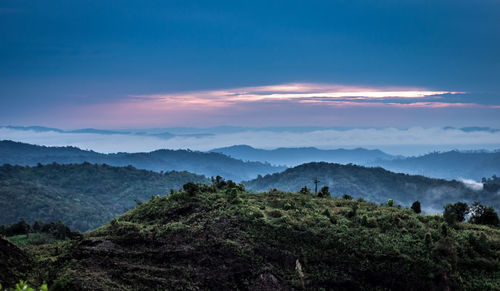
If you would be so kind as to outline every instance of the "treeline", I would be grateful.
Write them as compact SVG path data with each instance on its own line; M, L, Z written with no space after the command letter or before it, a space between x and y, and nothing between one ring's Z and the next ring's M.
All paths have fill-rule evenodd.
M67 238L72 238L79 235L79 232L73 231L70 228L60 221L44 223L43 221L39 220L35 221L32 225L28 224L23 218L18 221L7 225L0 225L0 235L8 237L18 235L28 235L32 233L37 233L48 234L59 240L63 240Z
M486 206L476 201L470 206L464 202L457 202L453 204L448 204L444 206L443 217L448 224L453 225L459 222L464 222L467 217L469 223L493 226L500 226L500 220L498 214L492 206ZM312 193L310 188L305 186L296 194L305 195L313 195L322 198L332 197L328 186L324 186L316 193ZM413 202L410 208L417 214L421 214L421 202L417 200L418 201ZM348 194L345 194L341 197L346 200L353 200L352 196ZM391 207L394 206L394 200L388 198L387 205ZM280 191L276 189L272 189L271 192ZM396 206L401 210L401 204ZM358 200L364 201L363 197Z
M491 192L496 192L500 190L500 177L498 177L495 175L494 175L490 178L482 178L482 182L483 184L484 190Z
M60 220L72 229L85 231L96 228L117 216L136 206L136 201L146 201L153 195L163 195L168 193L170 189L180 189L183 184L192 181L202 183L210 183L205 177L186 172L172 172L158 173L150 171L136 169L132 166L124 167L116 167L86 163L63 165L53 163L48 165L28 166L16 166L8 165L0 166L0 225L15 222L22 218L31 224L38 220L56 221Z

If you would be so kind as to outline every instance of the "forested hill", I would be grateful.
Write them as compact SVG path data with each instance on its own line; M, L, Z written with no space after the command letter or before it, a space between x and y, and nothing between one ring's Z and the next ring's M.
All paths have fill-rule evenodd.
M61 220L73 229L84 231L98 227L113 218L136 206L136 202L149 200L152 195L161 195L166 194L172 189L178 190L183 184L193 181L203 183L210 182L206 177L186 172L167 172L163 174L150 171L136 169L132 167L116 167L85 163L63 165L53 164L30 167L5 165L0 167L0 224L5 224L17 221L22 218L31 223L36 220L51 221Z
M235 158L247 161L251 161L268 162L275 165L279 165L294 166L309 162L319 161L346 164L351 163L363 165L376 160L394 159L395 157L378 150L370 150L361 148L353 149L340 149L324 150L312 147L292 148L279 148L271 150L259 149L244 145L235 145L235 146L220 148L211 150L211 152L218 152L229 156Z
M490 177L494 175L500 176L500 151L489 152L477 151L464 152L458 151L451 151L447 152L437 152L415 157L399 158L391 160L379 160L369 164L379 166L392 171L448 179L466 178L480 181L482 177Z
M319 179L318 189L323 186L328 186L332 195L339 196L347 194L357 197L362 197L370 201L385 202L389 199L394 199L397 203L409 206L413 201L421 200L423 209L429 212L441 212L444 204L460 201L472 202L479 201L489 205L493 205L496 209L500 209L500 196L497 192L477 191L468 188L461 182L429 178L421 176L394 173L378 167L374 168L352 165L344 165L329 163L310 163L291 168L281 173L269 175L245 182L246 187L253 191L263 192L274 188L286 191L299 191L304 185L314 190L313 179Z
M151 199L100 228L71 241L30 249L29 255L35 253L32 271L10 275L16 279L27 279L38 285L45 281L52 290L323 290L500 290L500 230L496 227L467 223L446 224L441 216L416 214L413 210L349 199L322 197L273 191L256 195L245 192L242 188L223 182L215 185L199 186L192 184L188 191L177 192L172 195ZM18 268L24 262L8 253L4 256Z
M252 179L260 175L282 171L286 167L278 167L259 162L246 162L218 153L208 153L186 150L160 150L142 153L127 153L105 154L84 150L74 147L48 147L10 141L0 141L0 164L25 165L49 164L55 162L62 164L90 162L89 163L107 164L114 166L126 166L131 165L137 168L155 171L186 171L210 177L219 175L237 181Z

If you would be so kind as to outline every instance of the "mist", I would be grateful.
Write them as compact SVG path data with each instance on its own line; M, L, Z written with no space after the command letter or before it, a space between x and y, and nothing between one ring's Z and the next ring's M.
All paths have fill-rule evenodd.
M405 155L416 155L423 154L433 151L442 151L455 149L462 150L477 150L481 149L492 150L500 148L500 132L492 130L466 131L458 129L431 127L432 128L415 127L406 129L390 128L317 129L300 131L276 130L260 130L240 128L236 131L217 133L215 129L213 134L206 134L210 129L200 130L204 135L174 135L170 137L160 137L148 134L120 133L107 134L95 133L76 133L70 132L26 130L3 127L0 131L0 140L10 140L46 146L72 146L104 153L123 152L137 152L152 151L158 149L188 149L202 151L206 151L216 148L241 144L249 145L256 148L271 149L282 147L315 147L323 149L346 148L354 148L363 147L369 149L380 149L390 154ZM190 134L197 130L189 129Z

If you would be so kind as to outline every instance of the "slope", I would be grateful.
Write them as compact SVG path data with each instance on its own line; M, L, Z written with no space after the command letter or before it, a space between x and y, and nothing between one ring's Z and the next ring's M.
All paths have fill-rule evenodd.
M283 172L264 176L244 183L248 189L258 192L267 191L274 188L286 191L297 191L306 186L314 190L313 180L317 178L320 182L317 187L328 186L332 195L339 196L346 194L367 199L372 201L385 203L389 199L394 199L397 203L408 206L416 200L420 200L424 209L428 212L440 212L445 204L458 201L464 201L468 202L477 201L493 206L500 210L500 196L486 191L475 191L466 187L463 183L456 181L450 181L390 172L381 168L374 168L352 165L344 165L329 163L308 163L287 170Z
M138 170L132 167L115 167L85 163L64 165L54 164L32 167L12 166L8 165L0 166L0 224L5 224L17 221L21 218L32 224L35 220L56 221L60 219L72 229L83 231L95 228L135 206L137 201L147 200L153 195L169 193L170 189L179 189L184 184L191 181L206 183L209 181L204 177L185 172L168 172L163 174L142 170Z
M335 198L319 198L276 191L259 195L246 193L223 185L221 187L201 186L190 194L181 192L144 203L103 227L51 252L52 256L39 255L39 264L50 271L45 279L49 284L72 290L164 290L168 289L205 290L281 290L301 289L318 290L496 290L500 289L500 229L462 223L453 227L445 226L440 216L417 215L411 211L365 202Z

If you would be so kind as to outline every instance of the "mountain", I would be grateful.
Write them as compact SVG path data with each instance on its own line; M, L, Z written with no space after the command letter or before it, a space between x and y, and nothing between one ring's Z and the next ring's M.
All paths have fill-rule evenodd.
M139 170L132 167L115 167L85 163L64 165L54 164L29 167L5 165L0 167L0 224L8 224L23 218L30 224L37 220L50 221L60 220L73 229L84 231L98 227L135 206L136 202L148 200L152 195L162 195L167 193L172 189L178 190L184 184L192 181L204 183L210 182L205 177L185 172L169 172L162 174L144 170Z
M489 177L500 174L500 151L459 151L437 152L415 157L392 156L379 150L370 150L361 148L355 149L345 149L323 150L312 147L304 148L280 148L272 150L257 149L246 145L238 145L229 147L214 149L210 151L220 153L234 158L249 161L267 162L276 165L296 166L304 163L315 162L330 162L342 164L347 164L351 163L365 166L382 167L391 171L410 174L422 175L430 177L446 179L472 179L479 182L483 177Z
M397 158L390 160L378 160L369 164L383 167L391 171L422 175L439 178L450 179L457 179L461 178L472 179L479 181L484 177L489 177L500 174L500 151L487 152L487 151L456 151L437 152L415 157Z
M105 154L92 151L82 150L75 147L52 147L40 146L17 142L9 141L0 141L0 164L27 165L33 166L39 163L44 164L48 164L55 162L62 164L90 162L89 163L107 164L114 166L126 166L131 165L137 168L156 171L187 171L198 174L208 176L220 176L237 181L252 179L260 175L282 171L286 167L279 167L264 163L258 162L246 162L232 158L219 153L208 153L186 150L160 150L144 153L127 153Z
M336 198L324 198L274 191L257 195L238 190L229 184L220 183L216 186L193 186L190 193L179 192L169 196L153 198L100 228L71 241L31 249L29 253L34 253L35 267L29 278L34 283L45 281L54 290L329 290L498 290L500 286L500 229L461 222L454 227L444 224L442 217L416 214L411 210L366 202Z
M276 165L294 166L305 163L317 161L330 162L345 164L351 163L363 165L376 160L382 160L391 159L395 157L378 150L370 150L361 148L353 149L345 149L323 150L312 147L296 148L279 148L271 150L258 149L245 145L235 145L235 146L213 149L211 152L221 153L234 158L249 161L267 162Z
M429 178L422 176L394 173L383 169L379 167L373 168L354 165L344 165L323 162L305 164L288 169L283 172L264 176L250 181L244 182L248 189L258 192L263 192L274 188L282 190L295 192L306 186L314 190L313 179L319 179L318 189L323 186L328 186L332 195L337 196L347 194L357 197L362 197L370 201L386 203L389 198L400 204L410 206L415 200L420 200L424 209L428 212L441 212L444 204L460 201L472 202L476 200L500 209L500 194L493 192L472 190L461 182Z

